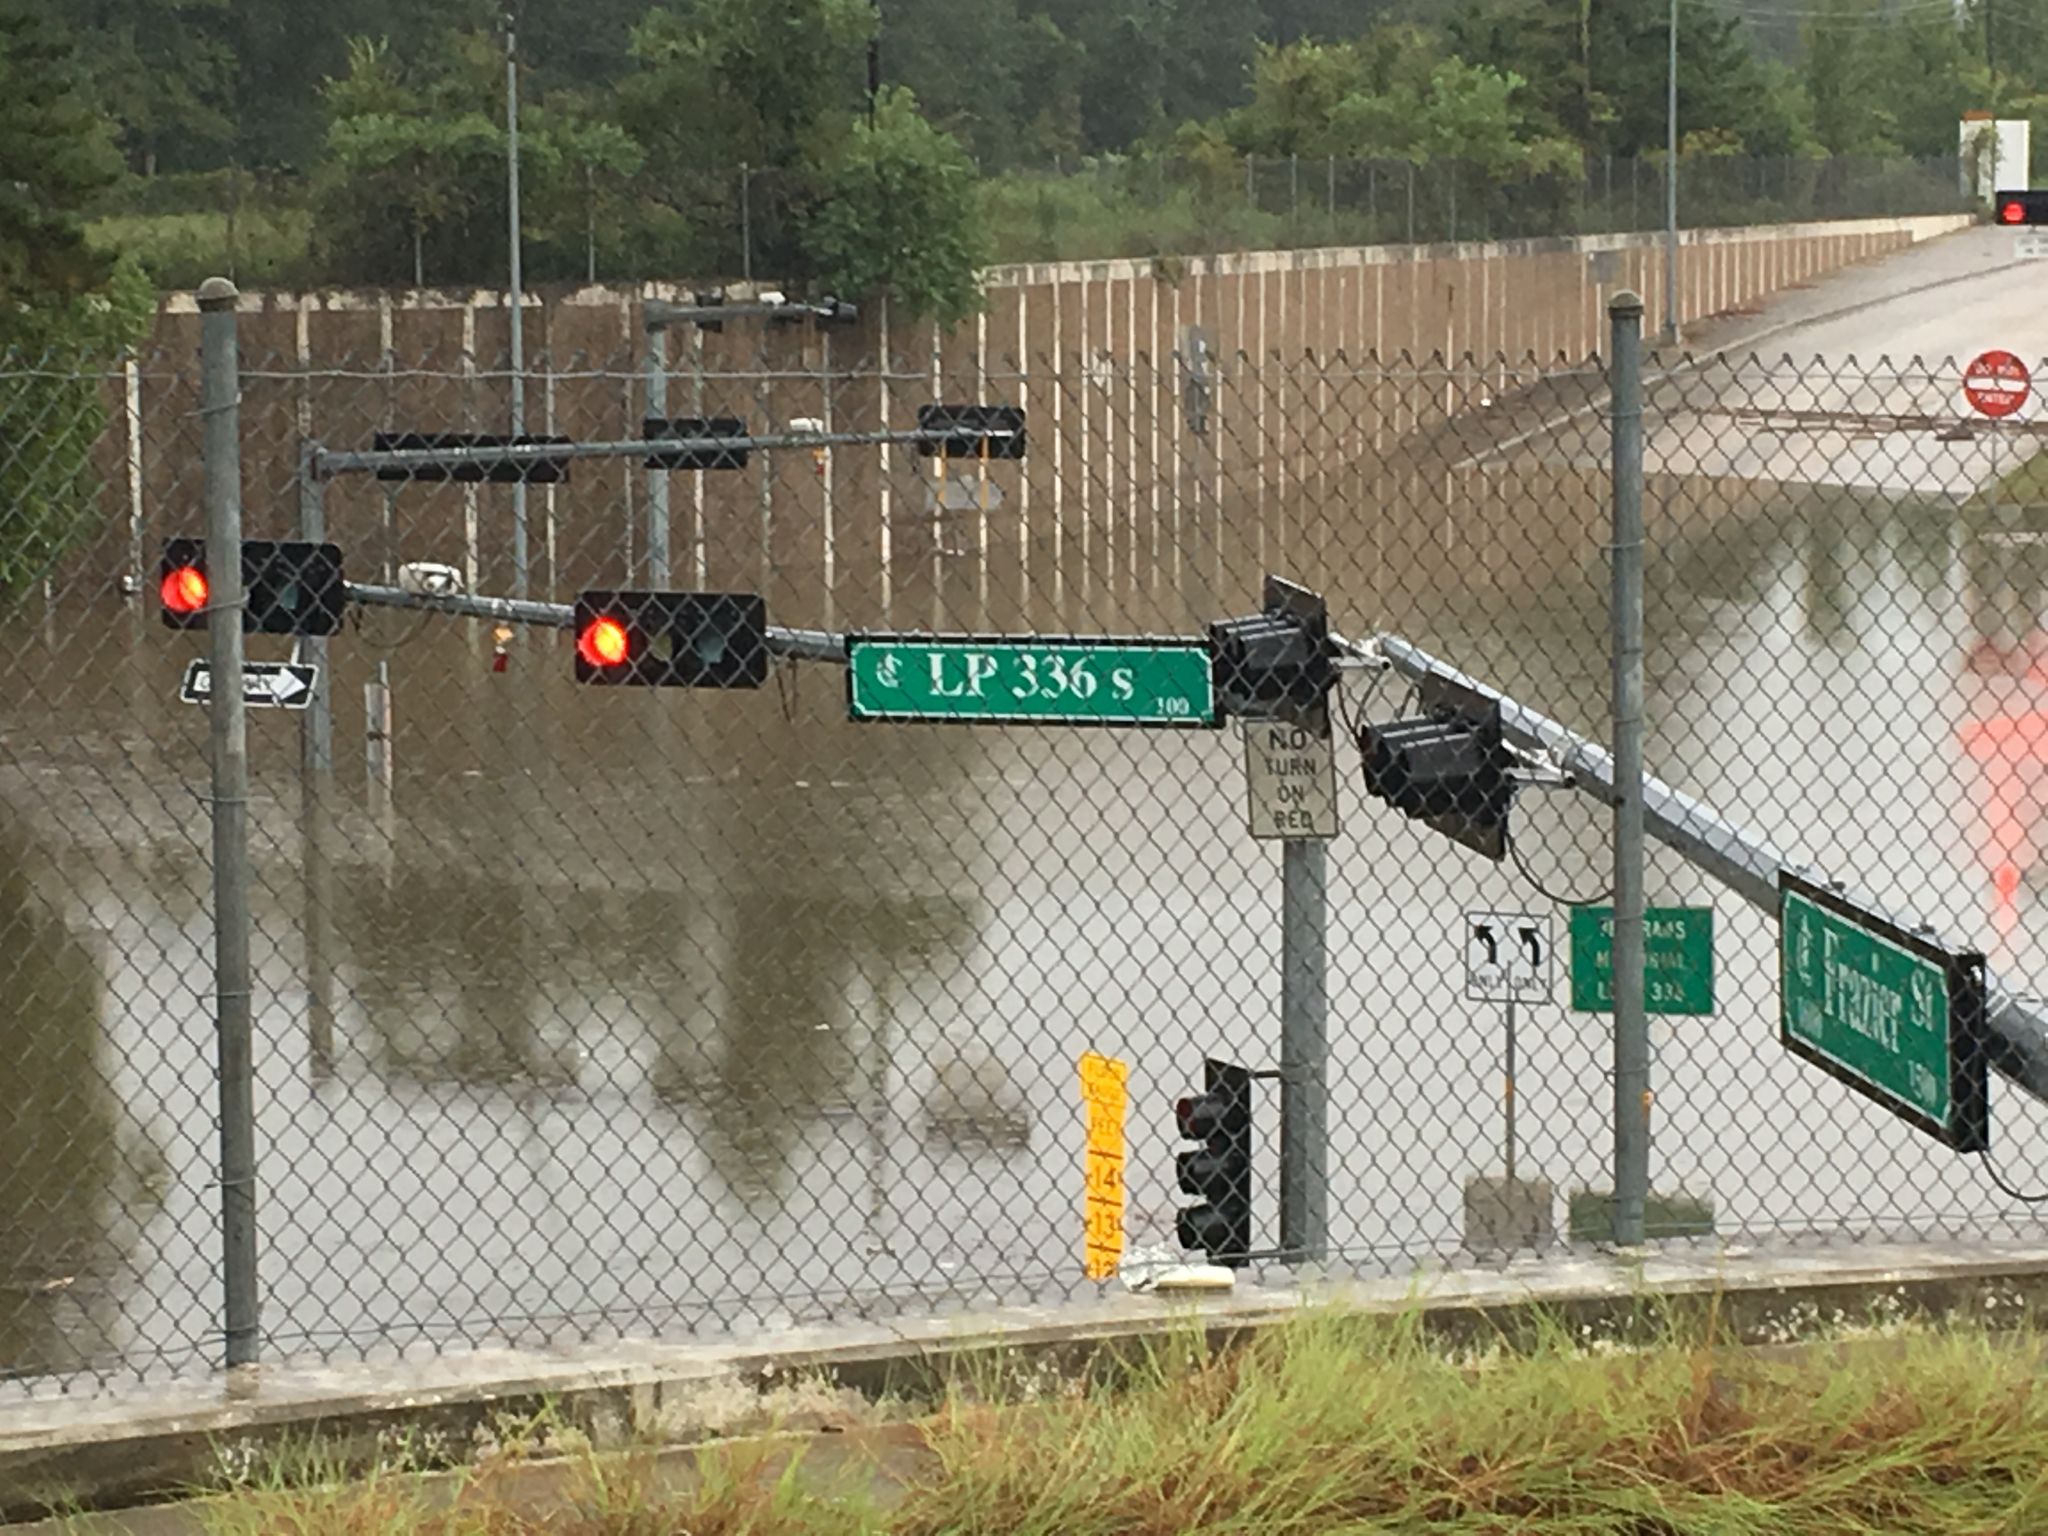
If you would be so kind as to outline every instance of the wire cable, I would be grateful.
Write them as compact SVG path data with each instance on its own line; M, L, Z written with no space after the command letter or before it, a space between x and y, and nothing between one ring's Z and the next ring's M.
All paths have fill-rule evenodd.
M1614 893L1612 887L1600 895L1592 897L1572 897L1553 892L1539 881L1524 858L1510 826L1504 833L1504 843L1515 868L1538 894L1557 905L1567 907L1587 906L1612 901Z
M2031 1194L2020 1190L2005 1178L1992 1160L1991 1154L1988 1148L1979 1154L1984 1168L1994 1185L2009 1198L2028 1204L2048 1203L2048 1191Z

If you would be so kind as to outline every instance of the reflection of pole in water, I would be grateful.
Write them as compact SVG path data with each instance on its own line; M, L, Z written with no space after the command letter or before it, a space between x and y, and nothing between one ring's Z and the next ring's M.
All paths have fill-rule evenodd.
M103 982L91 954L53 904L33 876L30 841L8 812L0 809L0 954L7 957L0 984L0 1057L15 1068L0 1077L0 1377L71 1369L120 1351L118 1301L102 1277L133 1272L112 1239L118 1210L122 1231L139 1232L160 1200L160 1152L151 1147L147 1171L119 1141L112 1093L104 1071Z
M892 1123L890 1085L891 1052L895 1030L896 977L887 972L869 990L870 1011L866 1073L867 1101L865 1119L869 1140L867 1171L870 1253L892 1254L893 1225L887 1207L887 1176Z

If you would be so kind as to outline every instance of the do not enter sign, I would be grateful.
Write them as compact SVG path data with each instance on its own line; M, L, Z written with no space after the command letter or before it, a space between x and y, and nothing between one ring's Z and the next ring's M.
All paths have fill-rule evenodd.
M1988 417L2001 418L2015 413L2029 398L2031 381L2028 370L2020 358L2009 351L1993 350L1981 354L1972 360L1964 371L1963 386L1966 398L1975 410Z

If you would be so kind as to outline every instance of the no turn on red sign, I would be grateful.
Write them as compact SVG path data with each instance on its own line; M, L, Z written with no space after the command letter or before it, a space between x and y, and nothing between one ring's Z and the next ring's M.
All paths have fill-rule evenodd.
M1964 369L1963 388L1966 399L1977 412L1988 417L2003 418L2016 412L2030 397L2031 381L2027 367L2018 356L2008 351L1996 349L1979 354Z

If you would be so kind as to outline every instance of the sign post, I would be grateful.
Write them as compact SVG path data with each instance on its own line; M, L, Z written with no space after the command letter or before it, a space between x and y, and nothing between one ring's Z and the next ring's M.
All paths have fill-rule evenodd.
M1470 911L1464 913L1462 931L1465 967L1465 997L1471 1001L1496 1001L1505 1004L1504 1117L1504 1173L1510 1187L1516 1180L1516 1139L1517 1002L1548 1003L1552 998L1554 963L1549 916L1516 912Z
M1986 1056L1983 1036L1986 990L1983 956L1944 949L1926 930L1909 931L1851 902L1838 891L1785 872L1780 878L1781 1041L1788 1049L1957 1151L1984 1151L1989 1144Z
M1205 642L1175 639L1034 636L849 635L847 642L848 718L868 722L1090 725L1213 728L1219 724L1209 648Z

